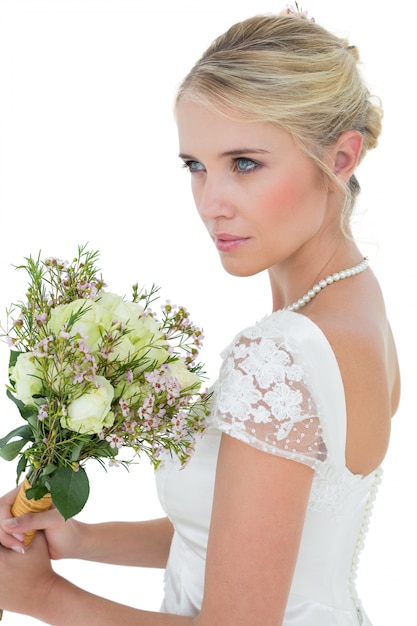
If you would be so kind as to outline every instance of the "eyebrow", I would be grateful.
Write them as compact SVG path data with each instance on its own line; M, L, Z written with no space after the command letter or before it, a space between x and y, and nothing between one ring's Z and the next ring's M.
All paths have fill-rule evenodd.
M244 154L264 154L269 153L269 151L261 149L245 147L243 148L235 149L219 153L219 157L222 158L232 156L240 156ZM195 157L180 152L179 157L183 159L195 159Z

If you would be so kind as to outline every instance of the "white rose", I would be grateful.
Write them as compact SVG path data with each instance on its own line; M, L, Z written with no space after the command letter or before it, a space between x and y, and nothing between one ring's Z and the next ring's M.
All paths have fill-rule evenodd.
M169 364L169 371L171 375L177 379L182 389L191 387L195 384L195 391L197 391L201 385L201 381L198 375L189 371L182 359L179 359L170 363Z
M147 315L143 316L144 309L139 304L123 300L123 298L115 294L109 293L104 293L97 298L97 303L103 308L111 314L113 320L116 320L126 326L127 331L113 351L109 356L109 360L123 360L128 358L139 358L145 355L147 359L159 365L165 362L169 356L169 354L166 349L167 345L166 341L158 323L155 319Z
M72 315L76 315L81 309L81 314L71 328L70 333L72 337L78 333L85 338L85 342L92 351L96 350L101 338L102 333L110 327L113 319L111 313L98 303L91 299L77 299L68 304L56 306L52 311L50 318L49 327L53 334L58 335L62 327L66 326Z
M156 367L167 361L170 356L170 354L165 348L166 343L158 341L156 345L153 345L152 336L144 337L142 341L135 343L131 342L131 334L129 333L121 338L114 347L112 352L109 355L109 360L112 361L118 360L118 361L139 359L145 357L146 359L146 365L150 362L155 363Z
M124 301L122 297L111 293L106 293L96 298L99 305L111 313L112 317L122 324L126 325L129 330L130 341L134 344L145 341L149 342L150 338L161 339L163 335L157 322L154 318L148 315L143 316L144 310L138 303L128 301Z
M15 364L11 371L10 376L15 384L16 397L25 404L33 404L33 400L32 396L38 394L42 391L42 374L38 364L34 356L30 351L19 355Z
M147 359L159 365L165 362L169 356L167 349L168 345L158 324L151 316L146 316L135 320L131 320L128 325L129 331L128 337L135 349L137 356L146 356Z
M114 389L107 379L101 376L96 376L97 386L89 392L71 402L67 408L67 415L61 418L61 426L80 433L100 433L104 427L108 427L112 425L114 421L114 414L110 411L112 402L114 395Z
M98 304L111 314L113 319L117 319L121 323L125 324L130 320L134 320L139 318L143 314L144 310L139 304L126 301L119 295L111 293L104 293L94 299Z

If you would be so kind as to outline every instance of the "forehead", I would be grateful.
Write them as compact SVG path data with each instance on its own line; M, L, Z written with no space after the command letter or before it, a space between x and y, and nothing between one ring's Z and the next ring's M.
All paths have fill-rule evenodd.
M245 146L269 151L275 148L278 143L292 141L291 135L280 127L267 122L253 122L233 111L225 109L224 114L219 113L204 105L186 100L181 100L176 106L176 115L181 153L193 154L193 150L203 149L220 153Z

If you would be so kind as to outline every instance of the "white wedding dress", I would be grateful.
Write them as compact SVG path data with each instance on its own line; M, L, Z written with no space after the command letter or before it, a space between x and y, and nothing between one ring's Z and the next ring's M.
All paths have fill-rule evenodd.
M338 365L329 343L319 328L306 317L298 313L283 310L272 314L239 334L223 354L224 359L218 380L214 386L210 424L197 446L190 463L180 472L177 462L168 458L156 473L157 489L162 506L175 527L175 531L165 575L165 596L161 610L173 614L194 615L199 612L203 598L205 561L213 494L217 455L222 431L270 454L280 455L314 467L315 474L298 558L284 620L284 626L354 626L371 624L362 607L355 590L356 569L381 471L376 471L365 477L352 474L345 466L346 418L344 390Z

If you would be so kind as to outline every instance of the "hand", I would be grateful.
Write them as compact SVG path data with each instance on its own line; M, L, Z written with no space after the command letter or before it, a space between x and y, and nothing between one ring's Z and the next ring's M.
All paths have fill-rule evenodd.
M19 552L22 552L23 548L23 535L19 534L18 530L16 530L16 535L13 535L14 531L11 529L5 532L2 527L2 521L12 517L11 512L11 507L16 497L19 490L19 486L0 498L0 544L5 547L10 548Z
M53 508L43 513L29 513L13 519L10 511L17 494L19 487L0 498L0 544L5 547L21 553L25 551L23 540L26 532L33 530L44 530L48 546L50 559L75 558L74 551L79 543L78 537L79 533L79 523L71 519L66 522L57 510Z
M51 567L46 540L42 532L38 532L35 537L30 548L25 554L18 554L0 546L0 605L4 610L36 616L43 604L47 602L48 595L58 577Z

